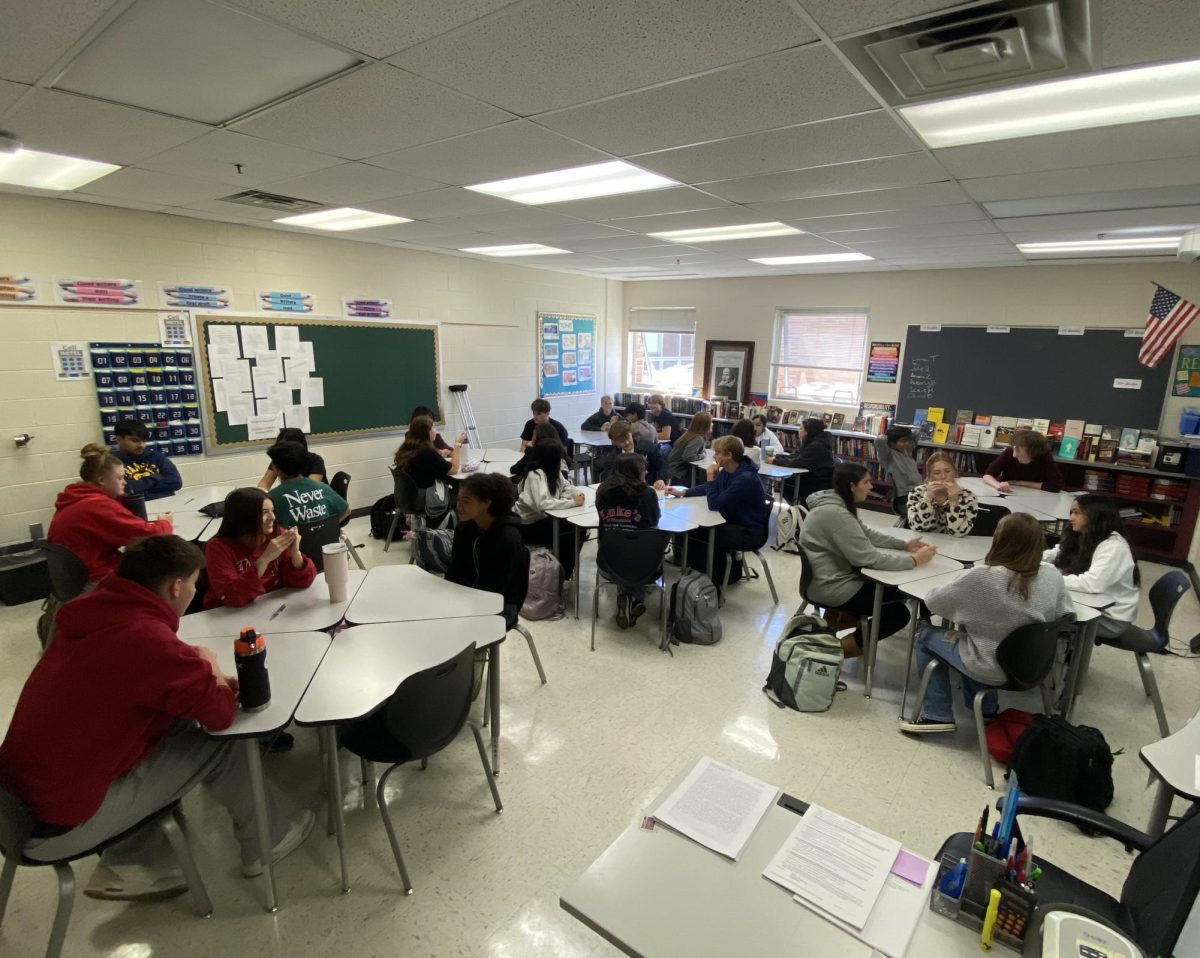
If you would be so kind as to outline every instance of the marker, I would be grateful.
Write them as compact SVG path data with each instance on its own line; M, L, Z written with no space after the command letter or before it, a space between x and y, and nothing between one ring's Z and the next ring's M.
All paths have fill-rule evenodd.
M989 895L989 902L985 916L980 941L981 951L991 951L995 924L997 919L1001 896L999 889L993 888Z
M982 839L986 833L987 824L989 812L989 807L985 805L975 831L972 844L979 850L983 851Z
M276 611L269 617L269 621L275 619L286 607L286 603L280 605Z

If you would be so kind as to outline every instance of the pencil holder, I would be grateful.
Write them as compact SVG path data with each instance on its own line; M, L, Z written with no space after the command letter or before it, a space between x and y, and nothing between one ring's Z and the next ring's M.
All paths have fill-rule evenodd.
M981 922L987 910L990 891L1005 878L1005 862L972 848L967 858L967 872L960 904L960 912L978 918Z

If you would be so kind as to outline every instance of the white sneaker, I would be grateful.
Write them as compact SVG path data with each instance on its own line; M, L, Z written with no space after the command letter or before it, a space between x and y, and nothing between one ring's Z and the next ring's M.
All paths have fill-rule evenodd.
M182 871L155 872L143 866L132 865L124 866L109 866L98 864L82 894L90 898L114 901L161 901L181 895L189 889Z
M272 863L276 864L301 845L308 837L311 832L315 822L315 816L312 811L306 810L300 813L292 822L286 834L274 847L272 855ZM262 861L257 859L242 865L242 873L244 877L251 878L260 876L263 872Z

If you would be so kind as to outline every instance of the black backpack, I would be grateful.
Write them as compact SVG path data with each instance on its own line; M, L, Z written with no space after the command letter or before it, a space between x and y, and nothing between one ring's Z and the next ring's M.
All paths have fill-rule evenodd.
M389 494L376 501L370 510L370 536L375 539L384 539L387 535L396 512L394 495ZM397 537L408 528L405 518L401 516L396 528Z
M1103 735L1098 729L1086 726L1075 726L1057 716L1037 715L1015 743L1009 770L1016 773L1020 790L1034 796L1065 801L1103 812L1112 802L1114 791L1112 775L1113 756Z

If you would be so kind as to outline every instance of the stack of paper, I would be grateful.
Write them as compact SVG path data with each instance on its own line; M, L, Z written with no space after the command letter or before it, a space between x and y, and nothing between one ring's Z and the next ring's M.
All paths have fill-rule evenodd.
M779 789L705 756L701 759L678 787L666 797L654 815L658 821L705 846L736 861L768 808L779 794Z

